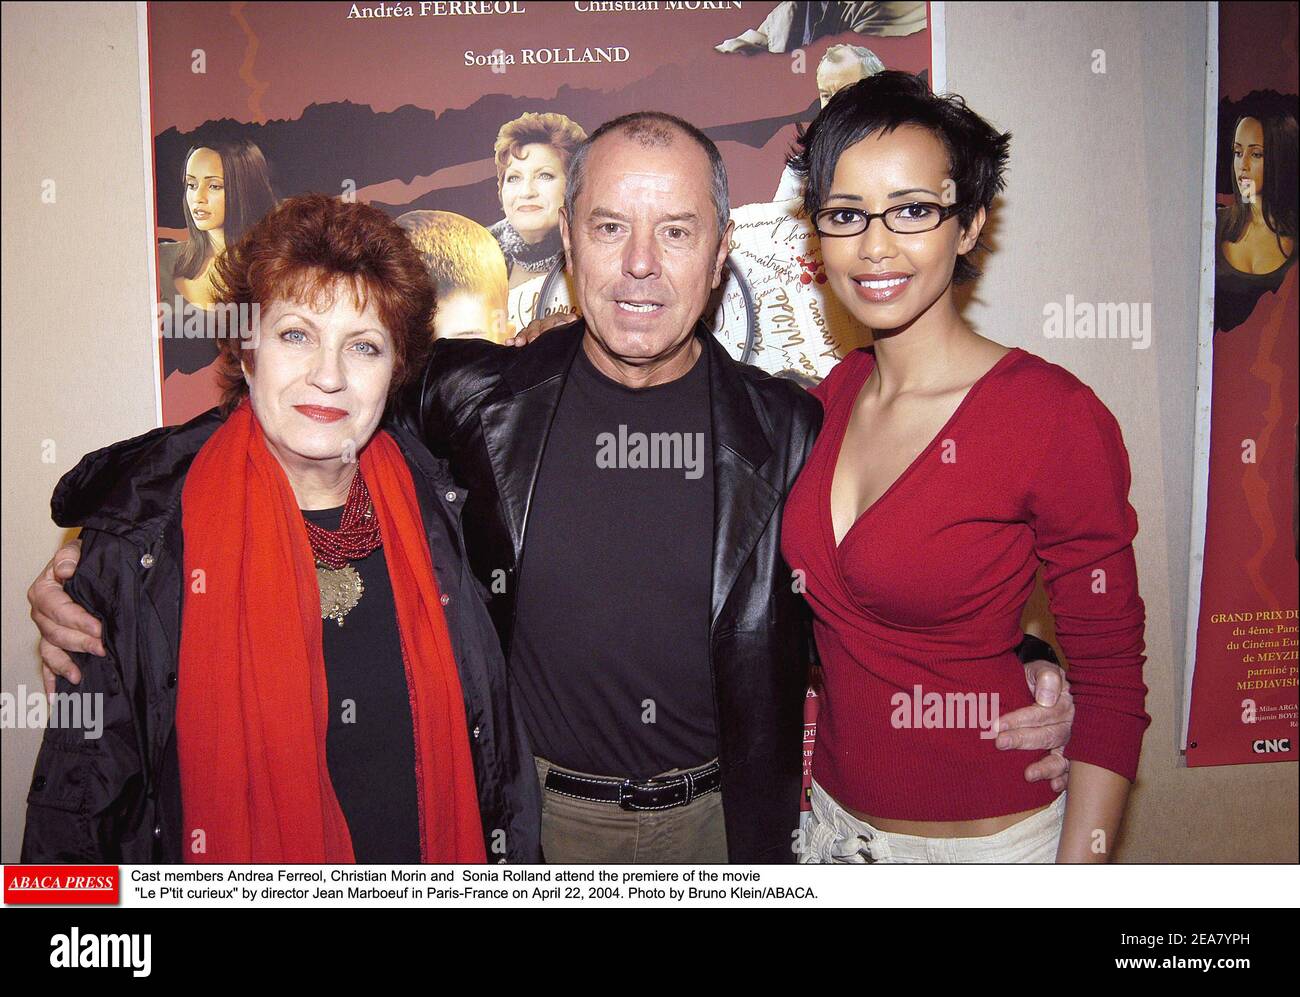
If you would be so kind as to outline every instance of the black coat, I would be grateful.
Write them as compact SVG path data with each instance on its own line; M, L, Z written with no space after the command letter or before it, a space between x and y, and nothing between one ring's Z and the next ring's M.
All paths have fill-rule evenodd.
M223 421L215 409L183 425L163 428L89 454L60 481L52 498L53 519L61 526L82 526L83 549L77 571L66 587L71 597L103 622L107 659L74 654L84 678L78 687L59 679L59 692L103 693L103 732L97 740L83 738L81 730L50 727L45 733L29 794L22 862L182 862L181 800L174 728L183 588L181 493L193 457ZM489 860L540 861L540 795L535 768L510 702L504 660L480 590L467 565L460 522L463 490L420 443L397 427L391 430L411 469L440 590L450 598L446 619L460 676Z
M784 500L812 446L823 415L819 403L795 384L733 360L711 334L700 328L710 385L715 493L711 605L711 661L728 853L732 862L763 863L793 861L792 836L798 824L802 768L803 708L808 678L810 615L779 552L780 526ZM515 581L525 550L528 515L545 444L568 372L581 343L585 325L579 321L550 331L524 349L507 349L479 340L443 340L435 344L423 384L413 387L399 408L397 417L438 455L448 457L456 477L470 487L463 522L471 566L492 595L488 605L508 658L515 611Z

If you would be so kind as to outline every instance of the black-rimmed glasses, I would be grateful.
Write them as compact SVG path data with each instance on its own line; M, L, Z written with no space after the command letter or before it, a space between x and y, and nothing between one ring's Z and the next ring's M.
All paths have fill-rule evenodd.
M859 235L866 231L872 220L880 218L889 230L898 234L919 234L934 230L946 220L960 210L960 205L943 205L932 202L914 202L892 207L881 213L870 213L854 208L840 206L821 209L814 214L812 220L815 228L822 237L849 237Z

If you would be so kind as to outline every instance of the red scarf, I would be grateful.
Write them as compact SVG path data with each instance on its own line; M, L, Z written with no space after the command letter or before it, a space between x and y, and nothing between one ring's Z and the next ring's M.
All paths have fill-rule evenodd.
M246 399L197 454L184 486L182 504L185 585L176 718L185 839L181 845L187 862L348 863L355 861L349 830L331 783L325 756L329 703L322 649L322 623L315 565L301 511ZM485 852L460 683L410 470L394 441L381 430L366 446L359 461L379 522L393 592L411 707L422 862L435 863L485 862Z

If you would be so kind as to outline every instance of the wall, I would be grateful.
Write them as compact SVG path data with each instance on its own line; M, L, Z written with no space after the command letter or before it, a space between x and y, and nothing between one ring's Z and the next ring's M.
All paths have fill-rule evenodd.
M155 427L153 348L150 338L143 153L135 9L133 3L3 5L3 110L0 148L3 290L0 306L3 488L0 492L4 555L0 573L0 611L4 692L40 688L35 629L30 620L24 591L64 534L50 520L49 499L57 479L86 452ZM41 732L7 729L2 732L2 858L10 862L18 859L26 796ZM54 203L42 202L43 183L54 181ZM54 461L42 461L50 445Z
M966 316L988 336L1059 362L1093 387L1118 418L1133 462L1132 501L1140 520L1137 559L1147 614L1147 708L1152 718L1118 856L1125 862L1297 861L1297 769L1292 763L1187 769L1179 756L1189 547L1203 143L1205 4L948 4L948 87L998 126L1013 133L1008 189L998 212L991 253ZM1151 302L1151 347L1139 351L1124 341L1047 340L1043 334L1043 306L1069 295L1087 302ZM1096 49L1105 52L1105 74L1092 72Z
M1179 757L1193 427L1204 71L1204 4L948 4L948 84L997 125L1014 133L1009 189L991 227L993 247L966 314L986 335L1061 362L1093 387L1119 418L1134 465L1133 501L1142 524L1136 551L1148 616L1148 709L1153 717L1119 855L1126 862L1297 861L1297 769L1291 763L1187 770ZM153 355L148 333L144 186L134 5L3 7L3 467L3 688L37 687L35 642L23 593L62 535L48 519L48 497L58 477L87 451L154 426ZM1153 321L1151 348L1133 351L1128 343L1049 340L1042 335L1043 306L1068 294L1081 301L1151 302ZM26 787L39 741L38 731L3 731L3 859L17 860ZM49 177L57 183L55 204L41 203L41 183ZM1106 73L1091 72L1096 49L1105 51ZM54 463L41 460L45 440L55 441Z

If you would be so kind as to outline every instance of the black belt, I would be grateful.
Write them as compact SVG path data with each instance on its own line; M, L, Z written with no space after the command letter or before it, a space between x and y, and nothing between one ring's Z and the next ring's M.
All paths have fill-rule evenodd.
M721 778L720 763L715 760L700 768L679 774L642 781L584 776L549 768L545 782L545 790L561 795L591 802L614 804L626 811L648 811L663 810L685 805L702 796L720 789Z

